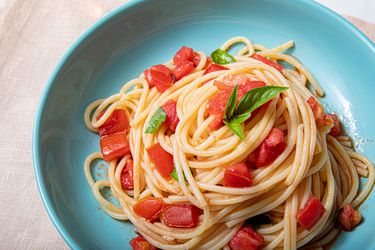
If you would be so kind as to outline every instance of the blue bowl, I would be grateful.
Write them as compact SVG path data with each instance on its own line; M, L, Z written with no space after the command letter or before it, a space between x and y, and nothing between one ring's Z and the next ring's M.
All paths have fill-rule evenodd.
M209 53L231 37L240 35L248 37L256 42L271 47L289 40L294 40L297 46L288 52L298 57L313 74L326 91L325 102L328 108L341 114L348 133L357 141L357 148L370 158L375 159L375 146L371 142L375 137L375 121L373 106L375 87L375 46L359 31L345 20L331 11L309 0L288 1L268 0L258 1L222 0L210 1L190 0L188 4L184 1L133 1L117 9L99 21L74 43L53 72L42 97L36 117L33 138L33 153L36 179L40 193L51 220L72 249L93 249L97 248L116 249L129 248L128 242L134 235L131 223L117 221L109 217L100 209L89 188L84 177L83 164L85 157L90 153L99 150L98 137L86 129L83 119L83 113L88 104L96 99L106 97L119 91L124 82L136 77L148 66L167 61L183 44ZM372 195L361 208L366 221L353 232L341 234L334 247L345 249L375 249L373 230L375 222L375 202Z

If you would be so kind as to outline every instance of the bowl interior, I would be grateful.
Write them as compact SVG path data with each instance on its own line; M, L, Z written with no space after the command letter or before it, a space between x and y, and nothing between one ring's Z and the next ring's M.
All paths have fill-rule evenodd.
M254 42L271 47L290 40L295 40L296 47L287 52L296 56L313 74L326 91L324 101L329 109L338 113L343 121L349 135L353 137L359 150L371 158L375 159L375 147L372 142L375 137L375 121L371 99L375 89L375 53L374 46L348 23L324 8L310 1L281 1L275 0L255 1L224 0L208 1L190 0L188 5L185 1L135 1L118 9L98 23L74 45L55 72L43 97L36 121L34 139L34 157L37 180L41 194L52 220L64 238L72 248L99 248L122 249L129 247L128 242L133 236L133 227L130 223L117 221L106 215L95 200L85 179L83 169L83 163L86 155L99 150L98 136L88 131L83 123L83 113L88 104L96 99L106 97L117 92L124 83L137 76L147 67L169 60L183 44L209 53L233 36L247 36ZM336 242L335 247L366 249L375 248L375 243L370 230L375 222L375 201L371 196L361 208L366 221L351 234L342 234Z

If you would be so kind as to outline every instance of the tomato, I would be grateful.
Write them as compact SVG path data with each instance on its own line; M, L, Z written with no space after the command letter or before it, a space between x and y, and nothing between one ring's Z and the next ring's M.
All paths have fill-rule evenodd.
M139 235L137 237L132 239L130 242L131 248L132 246L132 250L157 250L157 248L151 245L143 236Z
M260 249L264 242L264 237L260 234L255 231L254 230L250 225L245 225L233 236L229 243L230 249L233 250L253 250Z
M127 160L126 164L122 170L120 178L121 182L122 189L128 190L132 190L134 189L133 170L133 161L134 160L130 159L128 160Z
M307 101L311 108L315 117L316 125L318 128L327 126L333 124L333 118L326 114L322 107L312 95Z
M172 100L167 101L162 107L165 112L166 112L167 116L165 122L166 126L174 132L178 124L179 120L177 113L176 106L177 104L175 100L171 99Z
M192 60L192 61L194 65L194 67L197 67L200 62L201 58L199 53L195 52L194 51L194 56Z
M153 222L157 220L159 216L159 214L165 205L165 204L161 198L153 197L147 197L140 200L135 204L133 208L135 213L139 216Z
M314 226L319 220L323 214L324 212L324 208L321 202L315 197L313 196L309 198L309 200L304 204L303 208L298 209L297 219L298 223L304 228L308 230L309 230L314 227Z
M360 213L355 209L354 210L351 204L347 204L342 208L340 209L338 215L337 219L341 226L342 230L346 231L350 231L355 227L362 221L362 217Z
M224 66L222 66L218 64L209 64L209 65L206 69L203 75L205 75L212 72L223 70L227 70L230 69Z
M185 64L187 62L191 62L195 59L193 58L197 55L195 55L193 49L186 46L182 46L178 52L174 55L173 60L173 61L176 66L181 64Z
M161 214L161 222L167 226L169 227L182 228L193 228L197 226L198 224L199 209L196 206L188 204L184 204L186 205L169 205L164 208Z
M328 115L332 118L334 126L331 129L329 134L336 137L337 136L339 136L341 132L340 127L340 122L338 116L335 114L330 114Z
M147 152L151 160L154 164L160 175L166 179L171 179L170 175L173 170L174 166L173 160L173 156L163 149L159 143L158 143L148 148L147 147Z
M154 87L155 86L157 88L158 92L162 93L174 84L174 81L172 71L167 67L165 65L159 64L160 65L155 65L145 70L144 73L146 80L148 83L150 88Z
M103 157L104 160L108 162L119 158L129 153L130 153L130 149L126 131L112 134L100 137L100 144L101 150Z
M129 129L129 119L127 114L125 110L121 109L115 109L109 117L99 128L99 135L102 136L119 132L123 132ZM98 120L105 112L104 110L98 117Z
M286 147L286 143L284 139L284 135L282 131L274 127L266 138L249 156L247 162L252 166L258 168L268 165L272 162L283 152Z
M183 63L177 65L175 69L173 71L173 75L175 76L176 80L179 80L185 76L189 74L194 70L194 66L193 62L189 62L191 61Z
M277 63L272 61L272 60L267 59L264 57L258 54L254 53L254 54L250 56L250 57L262 62L268 65L273 67L280 72L282 72L283 68L283 66L281 66L281 65Z
M224 177L223 186L226 187L237 187L235 188L247 187L251 186L252 182L252 178L249 170L245 164L243 163L237 163L226 168L224 172Z

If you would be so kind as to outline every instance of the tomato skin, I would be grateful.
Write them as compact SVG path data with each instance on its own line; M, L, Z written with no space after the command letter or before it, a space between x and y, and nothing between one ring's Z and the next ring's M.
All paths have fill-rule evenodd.
M162 210L165 205L165 204L161 198L153 197L147 197L140 200L135 204L133 208L135 213L139 216L146 219L151 221L152 222L156 221L159 217L159 214Z
M200 54L196 52L194 52L194 56L192 60L192 61L194 65L194 67L197 67L200 62L201 58Z
M204 75L205 75L212 72L223 70L227 70L230 69L226 67L218 64L211 64L213 63L209 64L209 66L208 66L203 74Z
M130 148L126 132L118 132L120 133L109 134L111 135L102 136L100 139L100 144L101 150L103 157L104 160L108 162L119 158L129 153L130 153Z
M312 229L314 226L319 220L323 214L324 212L324 208L321 202L315 197L313 196L309 198L309 199L304 205L303 207L298 210L297 219L298 223L304 228L308 230Z
M362 221L362 217L360 213L355 209L353 208L351 204L347 204L342 208L340 209L338 215L337 219L341 226L341 229L344 231L350 231L355 227Z
M127 160L126 164L122 170L120 178L121 182L122 189L127 190L132 190L134 189L133 170L133 161L134 160L130 159L128 160Z
M174 166L173 160L173 156L163 149L159 143L158 143L146 149L149 156L151 160L162 177L169 180L171 178L170 175L173 170Z
M177 65L184 64L187 62L193 61L195 56L194 53L193 49L186 46L182 46L178 52L174 55L173 60L174 64Z
M255 231L254 230L250 225L245 225L236 233L230 241L229 244L231 250L255 250L260 249L264 242L264 237L260 234Z
M177 113L177 103L175 100L171 99L172 100L167 101L162 107L165 112L166 112L167 116L165 123L167 127L173 131L174 133L179 121L179 119Z
M125 110L121 109L115 109L109 117L99 128L99 135L102 136L119 132L123 132L129 129L129 119L127 114ZM100 115L99 113L98 120L105 112L104 110Z
M176 80L179 80L185 76L189 74L194 70L194 66L193 62L189 61L187 61L184 63L178 64L176 68L173 71L173 75L174 75Z
M144 73L146 80L148 83L150 88L151 88L155 86L157 88L158 92L162 93L174 84L173 74L171 70L167 67L165 65L159 64L160 65L155 65L145 70Z
M273 67L277 70L282 73L283 68L284 67L279 64L274 62L273 61L266 58L258 54L254 53L254 54L250 56L252 58L262 62L268 65Z
M251 186L252 182L252 179L251 174L249 170L245 164L241 162L230 166L225 169L224 173L224 177L223 186L226 187L237 187L235 188L247 187Z
M132 250L157 250L157 248L151 245L143 236L139 235L137 237L132 239L130 242L131 248L132 246Z
M163 210L161 214L161 222L167 226L169 227L180 228L193 228L197 226L198 224L199 209L196 206L188 204L183 204L185 205L167 205Z
M341 134L340 123L338 116L335 114L330 114L328 115L332 118L334 126L331 129L329 134L335 137L340 135Z
M309 96L311 97L307 101L311 108L315 117L316 125L319 128L324 127L330 125L332 125L334 121L333 120L330 116L326 114L322 107L313 96Z

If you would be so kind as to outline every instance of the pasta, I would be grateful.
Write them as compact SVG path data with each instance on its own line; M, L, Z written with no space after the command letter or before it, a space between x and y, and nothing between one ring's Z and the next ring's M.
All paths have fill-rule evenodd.
M253 43L245 37L235 37L224 43L220 51L224 57L210 58L202 52L194 52L194 61L185 62L191 69L187 75L177 75L186 69L176 64L176 57L163 65L176 74L173 83L164 88L162 84L153 87L146 72L123 85L119 93L93 102L85 111L84 117L87 128L97 133L116 110L124 110L130 122L125 138L128 142L129 152L108 162L108 180L94 181L91 172L92 160L104 158L102 153L97 152L88 156L84 164L85 175L95 197L107 214L118 220L129 220L144 239L155 247L163 249L236 249L238 233L251 219L266 214L270 221L261 224L259 228L252 227L261 238L261 244L264 249L282 248L287 249L296 249L304 246L321 247L332 241L341 230L335 228L335 213L348 204L355 208L363 202L371 191L374 181L374 168L369 160L353 150L351 140L343 135L332 135L335 118L326 114L313 96L323 96L324 92L306 68L295 58L282 52L294 46L292 41L270 49ZM281 92L251 113L250 117L235 128L222 123L221 115L216 128L212 127L218 117L210 113L219 92L218 82L239 81L244 80L251 82L260 82L268 86L286 87ZM166 215L160 220L142 218L135 210L135 205L148 197L160 198L164 212L165 206L186 204L199 209L198 223L193 226L168 226ZM166 154L173 156L173 178L169 178L156 166L154 157L162 157L159 151L153 155L150 149L158 144ZM157 124L156 116L170 99L174 102L178 123L173 131L166 123ZM306 204L322 205L322 212L310 227L303 223L303 209L308 209ZM263 143L282 133L278 143L283 146L272 159L271 147ZM122 206L117 207L103 197L100 191L102 187L108 187ZM248 168L243 176L237 177L226 170L232 165L235 172L238 163L245 164ZM130 165L132 177L131 189L124 189L122 175ZM236 56L230 56L229 51L234 44L244 44ZM228 62L209 72L207 68L225 57ZM147 132L151 122L158 128L153 133ZM265 166L258 166L262 156L266 157ZM239 178L237 183L231 183L227 177ZM237 133L233 131L243 131L243 140ZM282 67L279 62L289 64L288 68ZM245 182L244 186L238 187L239 181ZM361 178L366 180L360 189ZM262 155L262 148L269 154ZM235 91L231 85L229 94ZM239 95L241 83L237 86ZM313 90L308 88L308 82Z

